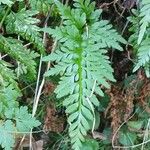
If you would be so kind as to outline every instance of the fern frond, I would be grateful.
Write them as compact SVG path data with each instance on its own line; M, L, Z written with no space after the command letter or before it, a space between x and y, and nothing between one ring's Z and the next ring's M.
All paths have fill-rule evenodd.
M95 9L95 3L93 0L92 4L90 0L74 0L74 6L81 11L81 12L86 14L86 16L87 20L91 19L92 15L91 14Z
M69 133L71 140L72 148L76 150L80 150L82 143L85 139L87 132L91 127L90 122L94 122L94 107L99 106L99 102L96 95L104 96L102 89L98 86L102 85L107 88L111 87L107 81L115 81L113 74L113 70L110 64L109 58L106 54L107 52L107 48L114 48L119 50L123 50L119 44L120 43L127 43L112 27L107 21L101 20L100 22L96 19L100 17L101 9L98 13L98 10L94 11L90 14L86 15L85 7L89 7L89 10L93 10L93 4L89 4L89 0L83 2L83 0L76 0L78 5L76 9L70 9L70 7L62 5L61 3L57 1L56 4L64 20L63 25L54 29L47 28L43 30L48 33L57 40L59 41L57 49L55 52L43 58L43 61L55 61L56 65L48 71L45 75L47 76L51 76L60 74L61 76L59 84L55 90L56 95L57 93L57 98L65 98L63 103L66 108L66 112L69 116L68 121L70 125L69 129Z
M9 120L6 121L0 124L0 135L1 133L0 140L0 144L2 147L3 148L6 150L12 150L15 143L15 140L13 134L9 133L12 132L13 132L14 126L13 122Z
M139 32L140 24L139 25L140 20L139 15L139 11L138 11L134 9L133 8L132 13L135 15L128 17L128 21L132 24L129 29L130 32L132 33L130 37L129 38L129 43L133 45L136 51L138 48L137 40L139 36Z
M21 97L21 92L18 86L17 79L18 79L15 73L16 64L21 64L21 66L24 66L24 73L28 73L25 75L31 79L31 78L35 77L36 73L36 63L34 59L38 56L38 54L24 47L21 40L16 40L16 39L8 37L8 34L10 37L10 33L16 33L12 36L14 37L17 32L18 38L20 35L31 42L33 42L37 45L42 45L40 38L39 29L35 24L38 20L31 17L37 13L28 11L24 14L25 10L15 14L16 13L11 12L11 6L17 1L24 1L22 0L0 0L0 4L7 4L1 6L5 6L0 8L1 12L0 16L1 20L1 26L3 26L4 22L9 26L9 33L7 32L4 37L1 33L0 36L0 54L3 55L3 54L7 57L0 57L0 149L9 150L14 149L16 137L24 136L25 132L30 132L31 129L40 125L40 122L38 121L28 112L27 107L19 107L19 102L16 100ZM21 25L22 19L25 19L24 24ZM10 20L5 21L7 16ZM32 29L28 27L32 25ZM7 7L6 12L4 11ZM37 46L40 50L42 49ZM8 17L8 13L10 13L9 15ZM18 17L17 19L14 17Z
M74 9L70 10L72 9L68 6L62 4L58 1L55 1L55 5L56 4L60 14L61 14L61 18L65 20L64 23L65 24L75 25L77 27L81 29L85 23L86 19L85 21L86 17L86 14L81 12L79 9Z
M7 16L6 23L7 23L6 28L8 33L17 34L21 36L25 39L29 41L34 44L35 47L42 53L46 52L45 51L45 50L42 40L40 32L40 28L35 24L39 23L39 20L35 18L32 17L38 13L37 11L33 11L22 9L20 12L16 13L12 12Z
M120 50L123 50L121 46L120 46L118 42L120 42L125 44L127 42L115 31L117 30L112 29L112 25L109 24L109 22L105 20L100 20L102 21L96 22L88 29L92 31L88 31L92 34L90 35L91 41L93 38L93 41L100 43L101 43L101 48L107 48L105 47L112 48ZM95 36L95 32L97 33Z
M14 89L12 85L8 85L10 86L7 86L1 90L0 91L0 121L1 119L0 126L0 145L6 150L12 150L15 142L15 137L17 134L17 132L29 132L31 128L36 127L40 125L39 121L36 120L32 115L28 113L27 108L28 107L21 107L19 108L16 100L19 96L20 98L20 93L19 93ZM23 135L25 134L21 134L19 136Z
M149 77L150 77L150 54L149 56L150 50L150 27L149 29L150 21L150 16L149 18L150 10L150 2L146 0L142 0L141 3L141 7L140 11L133 10L133 12L134 16L130 17L129 20L132 24L132 28L131 26L130 31L134 33L130 36L129 41L133 46L135 51L136 51L137 57L137 62L133 70L133 72L137 71L139 68L143 67L145 70L146 76Z
M6 53L14 59L25 65L27 67L27 71L31 77L31 78L35 77L36 73L36 64L34 60L38 55L38 54L32 51L31 52L22 45L21 41L15 40L17 39L9 38L5 38L4 36L0 35L0 51Z
M148 0L142 0L141 5L142 5L140 11L140 15L138 16L142 18L140 21L140 28L138 40L138 44L140 44L143 38L147 28L148 27L150 26L150 1Z
M30 3L31 10L35 10L39 12L40 13L47 14L49 12L50 8L50 7L53 3L53 0L29 0L29 5Z
M14 88L15 86L15 89L18 89L18 86L16 85L18 85L16 81L16 77L14 72L10 69L12 66L12 65L2 60L0 60L0 85L5 86L9 83L13 85Z
M0 5L3 4L5 4L9 6L9 7L14 3L10 0L0 0Z
M137 71L140 67L144 67L147 77L150 77L150 38L146 38L148 39L143 40L138 50L138 55L137 53L138 58L138 62L135 67L133 71L133 72Z

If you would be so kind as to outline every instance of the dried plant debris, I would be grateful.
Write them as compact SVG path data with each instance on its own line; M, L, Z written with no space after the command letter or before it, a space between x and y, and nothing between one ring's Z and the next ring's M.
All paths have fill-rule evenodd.
M144 74L140 74L140 76L138 72L138 75L130 81L129 79L128 83L129 81L128 86L120 85L117 84L117 85L112 86L110 91L107 91L107 93L110 97L110 102L107 109L107 116L109 111L109 113L111 120L112 136L114 135L120 126L123 122L127 122L131 115L133 114L135 105L136 104L140 106L148 113L150 113L150 110L148 98L150 97L150 80L145 77ZM118 135L115 140L116 144L118 140ZM140 86L139 90L138 87L138 86Z
M50 95L54 92L55 86L52 82L48 81L44 84L44 88L43 92L45 96Z
M57 112L53 104L50 105L46 107L46 115L44 121L44 125L43 130L44 128L45 132L52 131L58 133L62 132L64 129L64 123L65 119L62 117L57 115Z
M148 113L150 113L149 101L150 93L150 80L146 78L145 78L144 82L139 92L140 93L138 99L137 97L137 102L138 102L140 106L142 106L144 110Z

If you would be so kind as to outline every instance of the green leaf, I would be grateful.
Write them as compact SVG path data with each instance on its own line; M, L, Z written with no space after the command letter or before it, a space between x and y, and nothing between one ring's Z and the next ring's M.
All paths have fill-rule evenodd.
M69 107L67 106L73 103L79 98L79 94L77 93L75 94L73 94L66 98L63 102L63 106Z
M139 16L143 18L140 20L140 26L141 24L138 38L138 43L139 45L142 41L144 37L144 35L148 26L149 26L150 22L150 1L142 0L142 3L141 1L142 6L140 10L140 15Z
M144 39L141 44L138 50L138 55L137 53L138 59L138 61L133 70L133 72L137 71L140 67L144 67L146 74L147 72L147 77L149 77L150 71L149 69L150 65L150 41L149 43L150 38L146 38L148 39Z
M21 41L11 38L5 38L4 36L0 35L0 50L1 52L5 52L6 53L17 61L23 64L27 67L27 71L29 75L29 78L33 79L35 77L36 71L36 64L34 60L38 55L38 54L34 52L29 50L30 49L27 49L23 46Z
M90 112L92 111L87 108L83 106L82 109L82 113L87 119L92 120L93 120L93 114Z
M124 145L126 146L130 146L134 145L135 141L136 141L137 137L136 133L128 132L120 132L119 135L119 142Z
M6 61L0 60L0 69L1 67L0 72L0 84L5 86L9 83L13 85L14 88L18 89L18 85L16 81L15 82L16 78L15 73L10 69L11 65L10 64L5 62Z
M6 28L8 33L12 34L16 33L28 41L34 44L35 47L42 53L46 52L44 47L42 37L41 39L40 28L35 24L39 23L39 20L34 17L32 17L38 13L38 11L33 11L23 9L16 13L11 13L7 16L6 21L7 25Z
M66 112L67 113L72 113L77 110L78 106L78 103L75 103L67 107Z
M86 139L85 142L83 142L81 149L84 150L98 150L99 149L99 145L97 141L92 139Z
M32 10L38 10L40 14L41 13L42 13L46 15L49 11L51 5L52 5L54 0L29 0L29 3Z
M127 125L130 127L138 130L142 128L143 124L143 121L128 121Z
M0 136L1 134L0 139L0 144L2 147L3 148L6 150L12 150L13 147L15 143L15 141L14 137L12 133L14 132L14 128L15 129L13 124L12 121L8 120L3 123L1 121L0 128Z
M11 0L0 0L0 6L2 2L2 4L4 4L9 5L7 6L11 7L13 3Z
M18 101L17 103L16 99L21 96L20 91L14 88L13 85L8 85L0 91L0 100L2 104L2 114L0 115L5 115L6 118L12 119L12 118L14 114L13 115L13 111L17 106L18 108Z
M28 107L20 107L18 110L17 108L15 114L16 126L17 130L23 132L29 132L31 129L40 125L40 122L33 117L32 116L32 115L28 113L27 108Z
M76 113L72 113L68 118L68 122L73 122L78 116L79 115L78 112L74 112Z

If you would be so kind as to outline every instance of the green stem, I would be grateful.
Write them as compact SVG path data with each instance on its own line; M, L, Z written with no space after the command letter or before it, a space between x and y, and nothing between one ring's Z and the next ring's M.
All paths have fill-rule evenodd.
M78 66L79 70L78 68L79 78L79 111L81 111L82 101L83 90L82 83L82 49L80 49L79 55Z
M6 17L7 17L8 14L11 9L12 8L8 7L5 14L2 19L0 23L0 29L2 27L3 23L4 22Z

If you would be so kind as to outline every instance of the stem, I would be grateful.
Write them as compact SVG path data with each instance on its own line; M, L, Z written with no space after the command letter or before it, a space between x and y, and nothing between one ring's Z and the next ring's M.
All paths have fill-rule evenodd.
M79 56L78 65L79 70L78 68L79 78L79 111L81 111L82 99L83 92L82 83L82 48L79 52Z
M0 23L0 29L2 27L3 23L4 22L6 17L7 17L8 14L11 9L12 8L8 7L5 14L2 19Z

